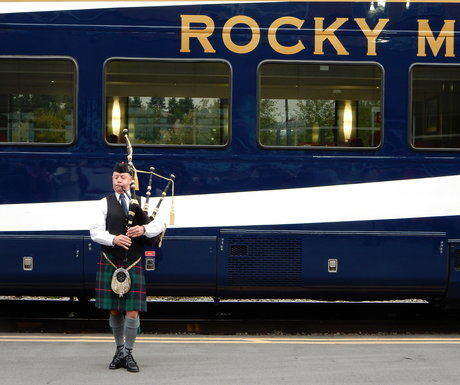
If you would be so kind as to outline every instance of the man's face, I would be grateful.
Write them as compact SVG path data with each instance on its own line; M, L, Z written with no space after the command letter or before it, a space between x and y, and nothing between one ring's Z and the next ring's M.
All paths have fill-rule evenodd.
M131 183L133 179L129 173L123 173L113 172L112 177L113 190L117 193L122 193L129 190Z

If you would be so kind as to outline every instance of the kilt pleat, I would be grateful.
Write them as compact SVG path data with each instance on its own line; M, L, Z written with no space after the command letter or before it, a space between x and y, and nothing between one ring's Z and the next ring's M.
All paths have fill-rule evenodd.
M111 280L115 268L101 255L97 265L96 284L95 291L96 307L101 309L123 311L147 311L145 276L143 266L143 259L129 270L131 281L131 286L130 291L121 297L113 292L111 288ZM127 268L129 264L125 265L117 265L117 268L122 267Z

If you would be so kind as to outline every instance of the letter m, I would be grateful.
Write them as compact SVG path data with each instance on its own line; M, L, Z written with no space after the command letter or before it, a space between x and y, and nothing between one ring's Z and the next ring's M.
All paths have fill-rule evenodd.
M442 28L437 38L435 38L429 24L429 20L423 20L418 20L418 52L417 56L427 56L426 51L426 42L427 42L434 56L437 56L444 43L446 44L446 52L445 57L455 57L454 48L454 38L455 34L454 30L455 20L445 20Z

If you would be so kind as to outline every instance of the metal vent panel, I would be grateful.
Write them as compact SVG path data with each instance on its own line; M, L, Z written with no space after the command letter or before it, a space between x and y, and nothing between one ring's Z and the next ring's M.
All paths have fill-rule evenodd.
M227 264L227 275L226 284L232 286L282 286L299 285L301 282L301 267L302 243L299 237L274 236L270 237L250 236L235 236L227 238L228 251Z

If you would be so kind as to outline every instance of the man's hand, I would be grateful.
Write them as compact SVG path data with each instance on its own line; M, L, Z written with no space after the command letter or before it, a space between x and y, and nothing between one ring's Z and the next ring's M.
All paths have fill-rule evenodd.
M145 228L142 226L136 226L128 228L127 232L127 236L133 238L141 236L145 233Z
M127 250L128 250L131 245L132 241L131 240L128 236L121 234L114 237L113 244L121 247Z

